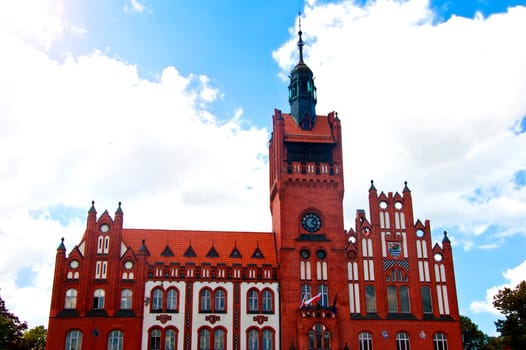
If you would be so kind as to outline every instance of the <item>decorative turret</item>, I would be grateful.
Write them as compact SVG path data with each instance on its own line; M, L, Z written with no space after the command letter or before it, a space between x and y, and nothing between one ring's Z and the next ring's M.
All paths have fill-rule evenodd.
M315 106L317 101L316 96L316 88L314 84L313 73L303 60L303 50L304 42L302 38L301 21L298 34L299 38L297 45L299 49L299 61L292 71L290 76L289 95L289 101L291 108L291 114L298 125L304 130L311 130L316 122L316 117Z

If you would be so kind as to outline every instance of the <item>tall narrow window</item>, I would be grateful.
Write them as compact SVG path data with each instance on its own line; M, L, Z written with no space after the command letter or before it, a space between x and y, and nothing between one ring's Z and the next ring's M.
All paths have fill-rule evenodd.
M320 299L319 304L323 307L327 307L328 305L328 286L324 284L320 284L318 287L318 291L320 295Z
M208 329L202 329L199 333L199 349L202 350L210 350L210 330Z
M223 289L219 289L215 291L214 296L214 311L217 312L224 312L225 310L225 292Z
M445 334L438 332L440 333L435 333L433 337L434 350L448 350L447 342L447 338Z
M273 337L274 339L273 333L272 331L268 329L264 329L262 333L262 350L273 350Z
M114 330L109 333L107 350L123 350L123 333L119 330Z
M164 350L175 350L176 332L174 329L167 329L165 332L165 341Z
M159 288L157 288L153 290L152 297L152 312L158 312L162 311L163 307L163 290Z
M82 333L78 330L72 330L67 333L66 338L65 349L70 350L81 350L82 348Z
M160 350L161 348L161 332L159 329L155 329L151 331L150 336L150 345L149 350Z
M224 330L220 329L216 329L215 331L214 329L214 350L224 350L225 348L225 334Z
M403 313L409 313L410 311L409 289L407 286L401 286L400 289L400 311Z
M200 311L203 312L210 312L211 310L211 291L208 289L203 289L200 293Z
M262 292L262 312L265 313L271 313L273 309L273 292L267 289Z
M109 240L110 240L109 236L106 236L104 239L104 245L103 252L104 254L108 254L109 250Z
M128 310L131 309L132 305L132 290L130 289L124 289L123 291L122 289L121 296L120 309L124 310Z
M76 309L77 293L76 289L68 289L66 292L65 305L65 309Z
M251 312L258 312L259 310L259 294L257 290L255 289L251 289L248 293L248 311Z
M423 312L426 313L431 313L433 312L432 308L431 295L431 291L430 287L424 286L421 289L422 298L422 302Z
M389 311L390 313L394 313L398 312L398 308L396 288L395 286L389 286L388 285L387 290L388 312Z
M401 333L397 333L396 338L397 350L410 350L410 345L409 336L408 334L404 332L399 332Z
M311 288L310 284L303 284L301 288L301 299L302 301L310 299L312 297Z
M178 294L177 290L174 288L170 288L167 293L166 301L167 307L167 311L172 311L172 312L177 310Z
M372 337L371 333L367 332L361 332L359 335L359 350L373 350L372 341Z
M248 342L247 346L248 350L259 350L259 333L257 329L253 329L248 332L248 338L247 342Z
M375 312L376 312L376 303L375 290L374 286L366 286L365 288L366 302L366 311L370 313Z
M105 291L102 289L96 289L94 293L93 304L93 309L103 309L104 307L104 303Z

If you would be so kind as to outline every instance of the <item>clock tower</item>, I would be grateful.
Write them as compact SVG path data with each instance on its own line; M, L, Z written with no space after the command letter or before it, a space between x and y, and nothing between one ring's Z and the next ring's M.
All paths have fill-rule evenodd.
M348 324L349 312L342 309L348 304L347 285L345 279L347 235L344 230L343 205L344 187L340 120L334 111L325 115L316 115L316 91L312 71L304 62L302 33L300 28L298 45L299 61L291 72L289 90L290 113L284 113L276 109L273 116L273 133L269 144L270 166L270 206L272 217L272 227L275 234L279 267L281 330L281 349L326 348L325 342L330 342L331 349L343 349L345 345L339 334L343 334L343 324Z

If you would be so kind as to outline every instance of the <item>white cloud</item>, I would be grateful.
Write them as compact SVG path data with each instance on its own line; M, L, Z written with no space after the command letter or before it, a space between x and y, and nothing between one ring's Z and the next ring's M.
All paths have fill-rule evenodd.
M229 121L220 121L207 109L211 102L221 100L221 94L204 75L181 75L174 66L165 68L155 82L139 78L137 67L112 58L101 52L79 57L69 56L61 63L49 58L45 52L65 27L60 16L60 6L45 8L41 20L29 20L27 27L5 20L10 12L0 6L0 45L0 149L10 151L0 153L0 281L2 296L20 318L33 325L46 323L54 253L63 236L68 249L78 242L84 227L84 218L78 218L63 226L51 215L30 215L60 205L89 209L90 200L95 198L98 211L115 210L120 199L123 203L126 227L158 227L227 230L270 230L266 163L268 131L244 126L241 109ZM373 177L378 190L402 190L404 179L414 191L415 218L432 218L433 227L455 226L452 241L487 248L492 246L478 242L488 227L498 227L500 238L515 234L526 224L526 187L516 189L512 174L526 167L526 157L516 150L526 149L526 135L515 132L518 119L526 115L526 48L519 33L526 33L526 7L514 7L504 14L469 19L456 17L437 25L427 1L417 0L398 2L383 0L360 7L348 2L324 5L311 0L302 19L307 62L315 73L319 96L318 114L337 110L342 121L346 180L346 226L352 226L355 208L365 208L369 181ZM291 40L274 53L286 75L295 60L296 29L291 30ZM14 282L22 267L29 267L35 272L36 284L21 290ZM34 295L42 310L33 313L27 305L28 295ZM504 277L515 280L514 268ZM468 201L473 194L484 200Z
M63 0L9 0L0 2L0 32L9 33L25 41L44 49L49 49L53 41L62 35L64 28L64 24L61 19L63 11Z
M63 236L68 251L79 242L85 226L85 217L75 217L68 224L60 225L57 211L82 208L89 209L91 199L95 199L99 215L107 208L112 212L122 200L126 227L144 227L247 230L269 230L270 218L267 201L267 168L265 158L267 152L268 130L242 126L242 111L232 111L234 118L222 122L208 111L209 104L221 96L208 77L200 75L183 76L173 67L166 67L155 82L139 78L137 67L107 56L99 51L81 57L67 56L62 63L51 59L40 41L26 40L27 34L0 28L0 46L4 49L0 59L0 149L9 151L0 153L0 278L1 294L9 309L32 326L47 323L55 252ZM28 285L17 285L22 273L32 272Z
M520 44L520 33L526 30L526 7L512 7L505 13L471 19L454 16L446 22L438 23L425 0L393 1L372 1L363 7L347 2L328 4L314 2L306 8L302 19L307 63L315 74L318 91L318 114L337 110L342 121L346 178L346 221L352 224L355 208L364 207L369 179L373 178L378 189L402 191L404 179L414 191L415 218L432 218L434 227L449 227L466 238L487 235L481 228L495 228L502 235L516 234L526 223L526 188L517 188L513 181L514 172L526 168L526 159L521 152L512 151L526 148L526 134L516 133L518 122L526 113L526 47ZM283 70L283 77L296 62L296 29L292 28L290 40L273 53ZM471 201L467 198L475 192L485 200Z
M142 13L146 11L147 9L147 7L143 4L141 3L137 0L129 0L129 2L124 5L124 8L125 12L129 12Z
M507 270L503 273L503 277L508 281L506 283L499 286L495 286L490 288L486 291L486 295L485 300L479 301L473 301L470 305L470 309L474 312L479 313L483 312L487 312L491 313L495 315L501 315L500 311L499 311L493 307L493 300L494 296L498 294L499 291L505 288L509 288L513 289L517 287L520 282L524 281L526 274L526 260L522 262L522 263L515 267Z

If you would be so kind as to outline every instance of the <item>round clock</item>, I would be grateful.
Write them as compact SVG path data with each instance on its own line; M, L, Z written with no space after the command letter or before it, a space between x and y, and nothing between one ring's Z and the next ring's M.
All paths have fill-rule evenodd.
M79 266L79 262L76 260L72 260L69 265L71 265L69 266L73 269L75 269Z
M110 228L108 224L102 224L100 227L100 231L103 233L107 233L108 232Z
M127 269L131 269L133 266L133 262L131 261L126 261L124 265L125 268Z
M307 231L312 233L317 231L320 229L321 225L321 219L317 214L313 213L308 213L303 216L303 217L301 221L302 227Z

